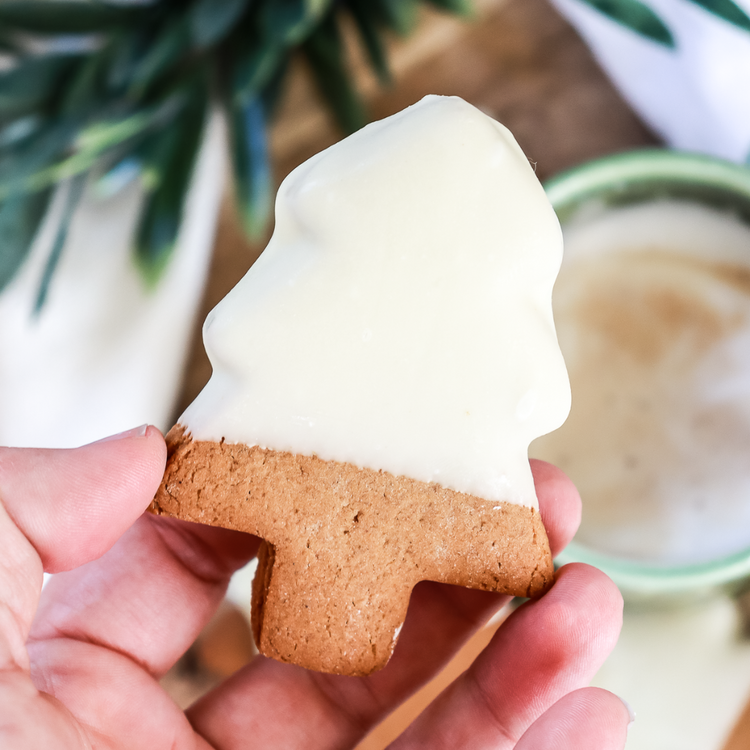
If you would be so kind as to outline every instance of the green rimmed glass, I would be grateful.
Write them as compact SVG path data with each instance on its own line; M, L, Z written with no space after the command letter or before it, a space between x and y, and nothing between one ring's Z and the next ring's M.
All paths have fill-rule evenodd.
M750 224L750 168L707 156L655 149L622 153L592 161L562 173L545 183L545 189L563 225L591 203L605 207L629 205L666 197L698 202L713 207L734 212L745 222Z
M593 216L609 208L626 206L668 198L698 203L730 213L750 226L750 168L701 155L654 149L619 154L592 161L561 174L548 182L545 188L563 226L575 218ZM607 573L619 587L628 602L652 602L673 603L696 599L723 590L737 590L750 580L750 548L706 563L686 565L661 565L608 555L574 540L558 558L558 564L576 561L592 564Z

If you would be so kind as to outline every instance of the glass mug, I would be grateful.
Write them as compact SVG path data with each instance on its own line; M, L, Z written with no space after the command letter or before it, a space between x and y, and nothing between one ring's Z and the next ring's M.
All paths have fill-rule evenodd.
M532 443L531 455L559 464L580 488L583 500L583 523L575 539L558 558L558 564L579 560L600 568L616 582L628 603L675 603L745 586L750 577L750 169L708 157L656 149L615 155L584 164L551 180L545 187L562 224L567 246L553 300L560 341L571 375L573 405L570 418L561 429Z

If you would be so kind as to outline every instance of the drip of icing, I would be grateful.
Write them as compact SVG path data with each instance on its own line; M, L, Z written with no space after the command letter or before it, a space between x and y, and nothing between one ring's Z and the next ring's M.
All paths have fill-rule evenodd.
M537 506L526 452L532 439L561 425L569 409L569 387L552 320L551 293L563 250L559 223L525 156L507 129L459 98L430 96L396 115L370 125L307 161L289 175L277 193L275 234L256 264L206 319L203 338L214 369L210 382L180 420L197 440L240 442L383 470L490 499Z

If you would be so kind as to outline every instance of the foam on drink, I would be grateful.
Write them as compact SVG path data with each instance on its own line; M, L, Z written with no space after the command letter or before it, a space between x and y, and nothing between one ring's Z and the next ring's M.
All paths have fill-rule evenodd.
M644 561L681 564L714 560L750 546L750 227L729 215L695 204L666 200L583 215L564 228L565 256L553 299L558 335L570 374L573 399L571 414L562 429L533 443L531 453L560 465L580 488L584 505L583 522L576 540L598 551Z

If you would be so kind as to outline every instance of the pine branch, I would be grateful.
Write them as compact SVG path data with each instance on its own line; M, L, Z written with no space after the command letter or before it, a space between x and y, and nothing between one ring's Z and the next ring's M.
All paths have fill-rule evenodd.
M250 237L261 235L270 214L272 187L266 128L281 94L289 58L301 50L309 62L319 90L343 132L351 132L366 122L365 110L351 74L338 22L344 13L350 16L373 71L383 84L390 81L384 34L409 34L416 24L420 1L458 15L470 13L470 0L165 0L107 2L103 0L1 0L0 5L0 51L14 62L0 72L0 290L11 281L22 265L48 207L52 190L64 180L72 181L64 219L40 285L38 305L44 304L79 195L89 174L104 175L97 188L107 190L138 171L147 193L133 252L146 284L155 284L173 252L209 106L218 101L230 125L231 155L242 225Z

